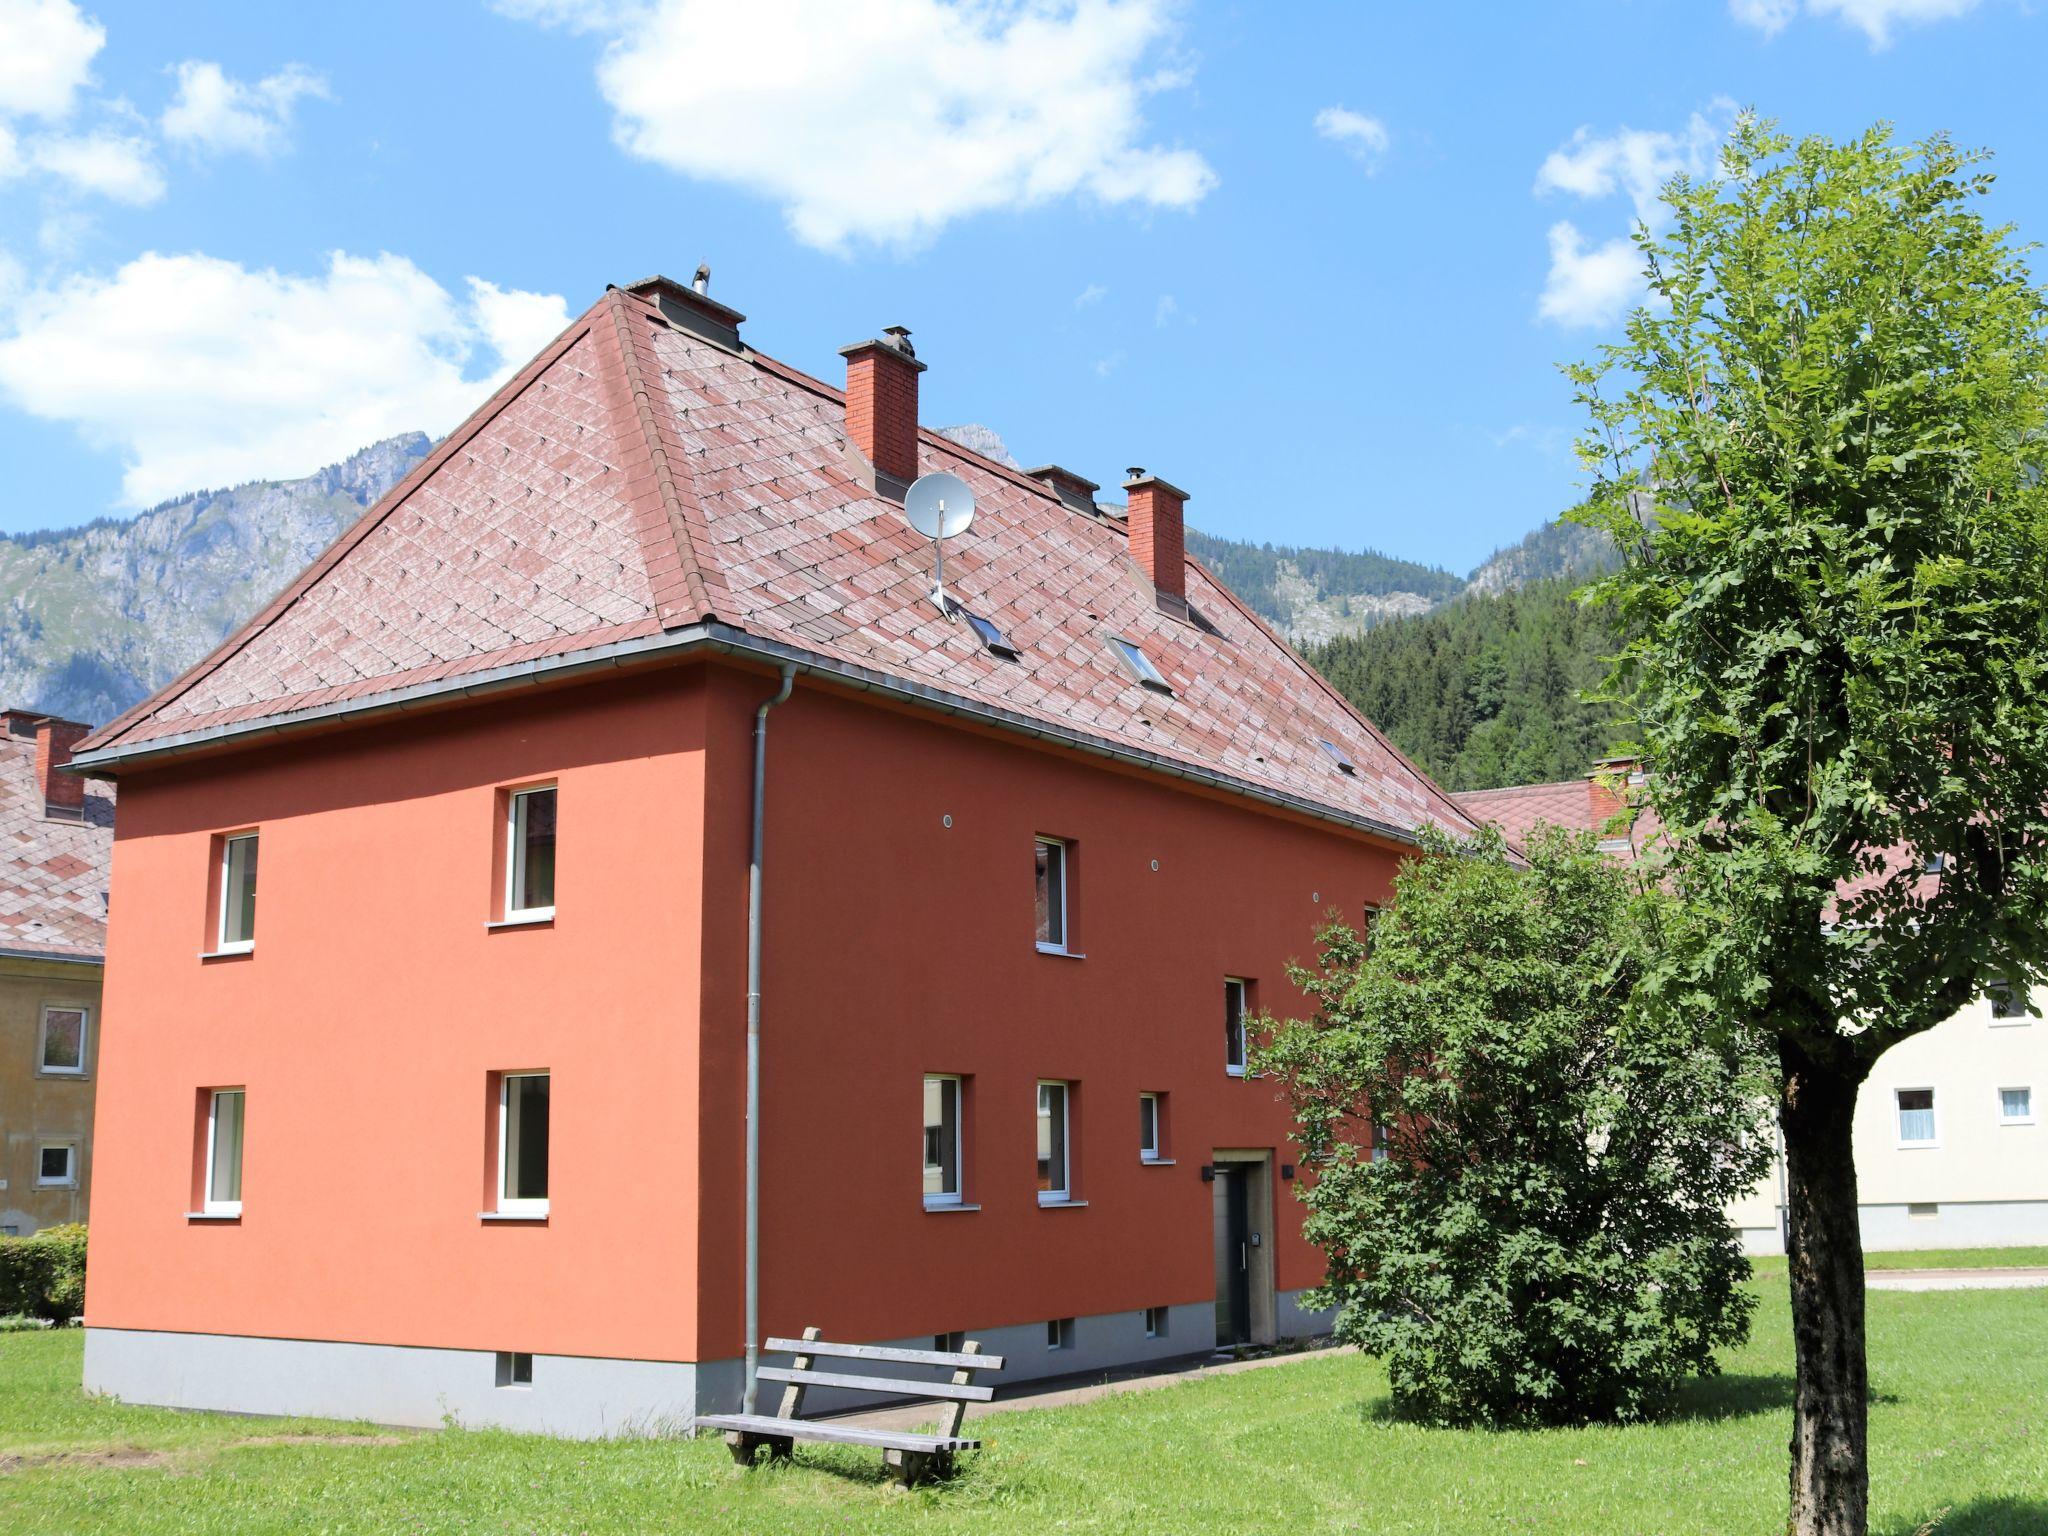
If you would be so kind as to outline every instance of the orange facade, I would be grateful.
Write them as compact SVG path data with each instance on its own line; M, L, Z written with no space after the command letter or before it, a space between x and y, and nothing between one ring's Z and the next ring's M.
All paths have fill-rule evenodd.
M124 772L114 861L89 1326L657 1361L728 1361L741 1352L747 867L753 718L773 674L700 659ZM1215 1294L1211 1192L1201 1173L1217 1149L1274 1149L1273 1286L1291 1293L1320 1274L1279 1167L1295 1161L1272 1085L1225 1072L1221 990L1227 975L1253 980L1253 1007L1289 1012L1288 962L1309 957L1319 923L1387 898L1399 846L998 733L892 707L805 675L769 724L763 986L762 1331L876 1340L1206 1301ZM496 1072L551 1073L550 1202L546 1223L488 1222ZM554 921L496 929L506 789L541 781L559 786ZM964 1211L927 1212L910 1156L928 1071L965 1077ZM240 1219L195 1220L207 1089L247 1089ZM252 827L262 840L256 940L250 953L211 958L219 836ZM1035 1083L1072 1081L1075 1206L1041 1209L1034 1190ZM1070 843L1071 958L1034 946L1032 842L1043 834ZM1166 1095L1167 1166L1139 1161L1138 1096Z

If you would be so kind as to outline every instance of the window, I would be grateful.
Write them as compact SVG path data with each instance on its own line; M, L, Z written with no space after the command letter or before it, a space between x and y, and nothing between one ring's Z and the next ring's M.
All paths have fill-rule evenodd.
M244 952L253 948L256 907L256 889L258 858L258 835L252 832L225 837L221 840L220 905L216 950L222 953Z
M1370 1161L1376 1163L1386 1161L1390 1155L1390 1129L1385 1122L1374 1120L1371 1127Z
M501 1079L499 1098L499 1181L497 1210L502 1215L544 1217L548 1212L549 1113L550 1077L546 1072L505 1073Z
M1318 746L1328 756L1339 771L1348 776L1355 776L1358 770L1355 763L1341 746L1329 739L1318 738Z
M1003 659L1015 661L1021 657L1019 651L1009 643L1001 630L993 622L972 613L964 613L965 620L989 653Z
M1895 1089L1898 1120L1898 1141L1901 1146L1935 1146L1937 1139L1934 1100L1934 1092L1931 1088Z
M1226 1070L1232 1075L1244 1076L1247 1058L1245 1022L1247 1011L1247 983L1241 979L1226 978L1224 984L1224 1007Z
M1168 1307L1147 1307L1143 1314L1144 1337L1148 1339L1160 1339L1168 1336Z
M1946 866L1946 854L1938 852L1924 855L1922 866L1922 874L1940 874L1945 872Z
M71 1187L77 1184L77 1147L70 1143L45 1143L39 1146L36 1183L38 1187Z
M508 921L545 919L554 915L557 790L553 785L511 793L508 803L506 858L507 882L504 917Z
M1111 641L1113 649L1132 678L1146 688L1169 695L1174 691L1138 643L1116 636Z
M1141 1093L1139 1098L1140 1120L1140 1154L1143 1161L1154 1162L1162 1159L1161 1095L1153 1093Z
M40 1070L46 1074L81 1075L85 1072L88 1011L82 1008L49 1006L42 1010L39 1056Z
M962 1124L961 1105L961 1080L956 1076L930 1075L924 1076L923 1197L926 1206L958 1204L962 1198L961 1161Z
M1992 1020L2000 1022L2023 1022L2029 1018L2026 997L2022 990L2009 981L2001 980L1987 986L1986 994L1990 1001Z
M934 1334L932 1342L933 1352L946 1353L963 1353L966 1337L962 1330Z
M2033 1124L2033 1117L2030 1087L2007 1087L1999 1089L2000 1111L2001 1124L2016 1125Z
M1070 1084L1063 1082L1044 1081L1038 1084L1037 1119L1037 1165L1036 1170L1038 1197L1041 1204L1065 1202L1071 1198L1069 1147L1069 1110Z
M1036 944L1042 952L1067 953L1067 845L1055 839L1039 837L1035 843L1035 900Z
M533 1358L530 1352L497 1351L495 1365L496 1385L501 1388L531 1387L533 1379Z
M203 1209L208 1215L240 1216L242 1207L242 1177L245 1130L245 1089L222 1089L210 1093Z
M1049 1351L1073 1349L1074 1319L1070 1317L1062 1319L1049 1320L1047 1324L1047 1347Z

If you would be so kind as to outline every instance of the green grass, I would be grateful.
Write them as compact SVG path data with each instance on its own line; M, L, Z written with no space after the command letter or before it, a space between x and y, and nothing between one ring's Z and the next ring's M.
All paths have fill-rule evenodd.
M1864 1253L1865 1271L1979 1268L2048 1267L2048 1247L1993 1248L1885 1251ZM1752 1271L1759 1279L1782 1280L1787 1270L1782 1254L1751 1259Z
M877 1455L806 1447L792 1465L741 1472L712 1441L559 1442L494 1432L383 1433L367 1427L127 1408L80 1394L78 1333L0 1335L0 1531L30 1533L495 1533L1034 1533L1210 1532L1723 1536L1782 1530L1789 1390L1787 1315L1778 1287L1764 1286L1755 1341L1726 1360L1727 1375L1693 1386L1675 1419L1652 1426L1499 1434L1429 1430L1390 1419L1384 1373L1357 1355L1326 1355L1069 1408L991 1416L979 1425L989 1445L951 1485L903 1494L884 1484ZM1871 1295L1875 1531L1891 1536L2008 1536L2048 1531L2048 1290Z

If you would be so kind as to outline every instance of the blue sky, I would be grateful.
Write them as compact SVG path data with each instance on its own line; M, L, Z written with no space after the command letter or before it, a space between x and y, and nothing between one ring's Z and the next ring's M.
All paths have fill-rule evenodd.
M606 284L712 263L714 294L745 311L754 346L835 381L838 346L905 323L925 360L924 420L991 424L1026 464L1057 460L1109 485L1140 463L1190 490L1192 522L1229 536L1380 549L1465 570L1573 500L1575 414L1554 365L1598 345L1633 281L1615 249L1658 176L1706 160L1737 102L1807 131L1846 136L1878 118L1999 150L1994 214L2048 238L2048 121L2039 102L2048 23L2017 0L1557 0L1541 5L1183 3L1153 0L953 6L941 0L461 0L321 6L0 1L0 531L72 524L205 485L310 471L391 430L444 431Z

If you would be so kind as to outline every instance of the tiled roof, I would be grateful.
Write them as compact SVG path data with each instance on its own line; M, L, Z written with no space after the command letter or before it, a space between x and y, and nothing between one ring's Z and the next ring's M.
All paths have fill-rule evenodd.
M0 953L98 960L104 954L109 864L114 818L114 789L106 783L87 783L83 821L47 818L37 772L35 739L0 731Z
M118 756L166 738L207 737L411 688L712 624L817 661L1045 729L1404 832L1430 820L1465 828L1461 811L1213 577L1190 560L1186 593L1201 623L1169 616L1130 560L1119 523L1066 505L1041 483L929 432L920 433L919 470L959 474L978 498L974 528L946 546L948 593L1003 631L1021 659L1000 660L930 603L931 548L871 486L846 439L842 392L745 348L736 353L676 325L640 293L611 290L214 656L79 747ZM1139 641L1175 690L1170 698L1134 682L1108 649L1113 634ZM1335 741L1358 769L1343 774L1317 740Z
M1498 823L1510 841L1519 846L1540 823L1575 831L1596 831L1588 781L1583 779L1456 793L1451 797L1474 821Z

